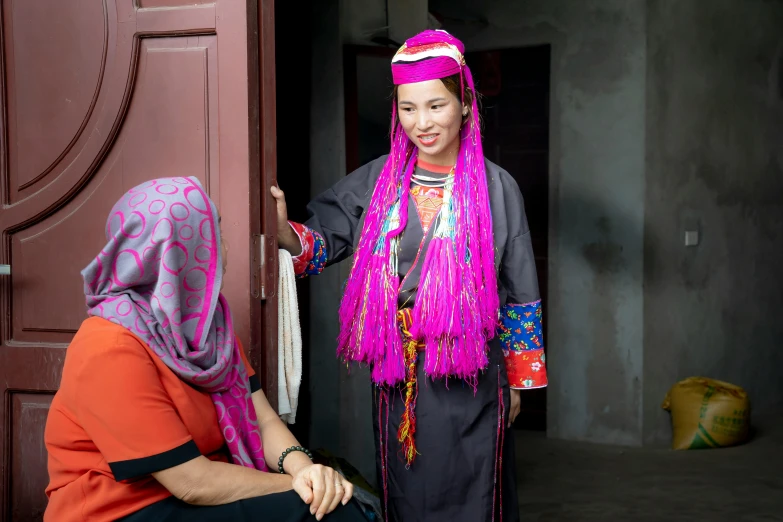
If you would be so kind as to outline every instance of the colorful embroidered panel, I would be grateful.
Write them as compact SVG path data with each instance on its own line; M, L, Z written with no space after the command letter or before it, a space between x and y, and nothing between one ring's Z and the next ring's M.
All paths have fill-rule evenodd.
M315 231L299 223L289 221L289 222L300 241L302 248L301 254L293 258L294 270L297 278L303 278L309 275L319 275L323 270L327 261L327 252L325 242L322 236Z
M530 350L519 352L508 351L505 359L507 372L510 386L517 389L529 389L546 387L548 383L545 361L545 354L543 349L537 350Z
M410 188L410 192L415 201L417 210L424 234L425 236L438 213L443 203L443 196L444 192L443 188L435 187L427 187L416 185Z
M508 376L512 388L538 388L546 386L548 382L546 371L542 324L542 310L540 301L523 305L517 304L507 304L501 308L498 329L498 336L502 344L505 356Z

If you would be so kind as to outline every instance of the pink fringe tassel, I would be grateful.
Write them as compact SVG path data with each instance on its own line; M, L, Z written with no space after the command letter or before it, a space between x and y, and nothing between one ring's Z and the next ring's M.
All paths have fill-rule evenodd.
M413 313L414 318L413 337L425 343L426 357L425 372L435 378L453 376L475 383L479 371L488 365L486 342L493 337L498 316L498 303L492 221L476 99L474 94L472 117L461 132L461 146L457 162L451 203L455 233L448 237L436 237L431 242L423 262L420 283ZM389 260L392 238L399 236L407 226L408 191L418 152L397 122L396 106L393 106L392 133L392 150L384 165L372 196L340 309L341 332L338 341L338 355L344 359L372 365L372 377L375 383L393 385L404 380L405 376L401 339L396 320L399 275L392 272ZM396 229L383 232L390 210L399 198L400 223ZM464 78L470 90L476 92L470 68L464 67Z

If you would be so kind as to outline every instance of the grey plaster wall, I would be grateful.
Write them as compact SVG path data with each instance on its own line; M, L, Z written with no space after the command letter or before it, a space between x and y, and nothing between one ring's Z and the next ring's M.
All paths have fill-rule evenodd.
M680 378L700 373L746 385L757 409L769 408L783 399L783 349L780 239L783 228L781 197L783 154L783 88L779 76L783 63L783 0L482 0L429 0L430 10L445 16L444 25L474 50L545 44L552 45L550 128L550 298L545 312L549 327L548 437L632 445L669 441L669 418L659 407L666 390ZM369 378L363 370L348 371L333 358L340 293L347 266L330 268L312 282L312 444L340 452L373 479ZM311 191L318 193L345 175L341 42L362 40L359 28L377 25L378 14L354 20L337 0L323 0L314 7ZM683 243L684 230L695 227L701 232L701 245L686 250ZM358 0L343 0L354 7Z
M646 37L644 0L609 0L593 1L549 0L509 1L430 0L430 9L446 16L445 27L464 40L470 50L505 48L545 43L552 46L552 90L550 113L550 298L546 308L550 386L548 390L548 433L550 437L632 445L642 444L643 289L642 285L643 257Z
M704 375L746 386L756 411L764 411L783 399L783 320L783 278L781 244L783 237L783 89L779 75L783 53L783 2L755 0L713 0L709 2L649 0L648 5L647 130L644 337L644 440L649 444L669 443L669 417L659 406L670 384L689 375ZM694 248L684 248L684 230L699 229L702 243Z

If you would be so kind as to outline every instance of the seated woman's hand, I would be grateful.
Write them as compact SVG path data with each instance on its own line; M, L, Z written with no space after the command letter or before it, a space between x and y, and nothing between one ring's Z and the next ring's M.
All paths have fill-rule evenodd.
M310 505L310 512L320 521L325 515L334 511L339 504L346 505L353 495L353 485L333 469L321 465L313 464L300 470L293 478L293 488L300 496L304 502Z

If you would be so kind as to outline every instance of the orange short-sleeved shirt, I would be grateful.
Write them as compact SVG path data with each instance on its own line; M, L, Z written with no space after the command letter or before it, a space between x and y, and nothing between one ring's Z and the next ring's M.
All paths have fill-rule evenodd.
M49 501L44 520L53 522L92 521L113 521L170 496L169 492L152 477L150 473L179 465L203 454L212 460L229 461L210 394L195 389L178 378L144 342L123 327L96 316L84 321L67 350L60 389L54 397L48 417L45 434L50 482L46 491ZM251 381L252 392L260 388L259 382L240 347Z

